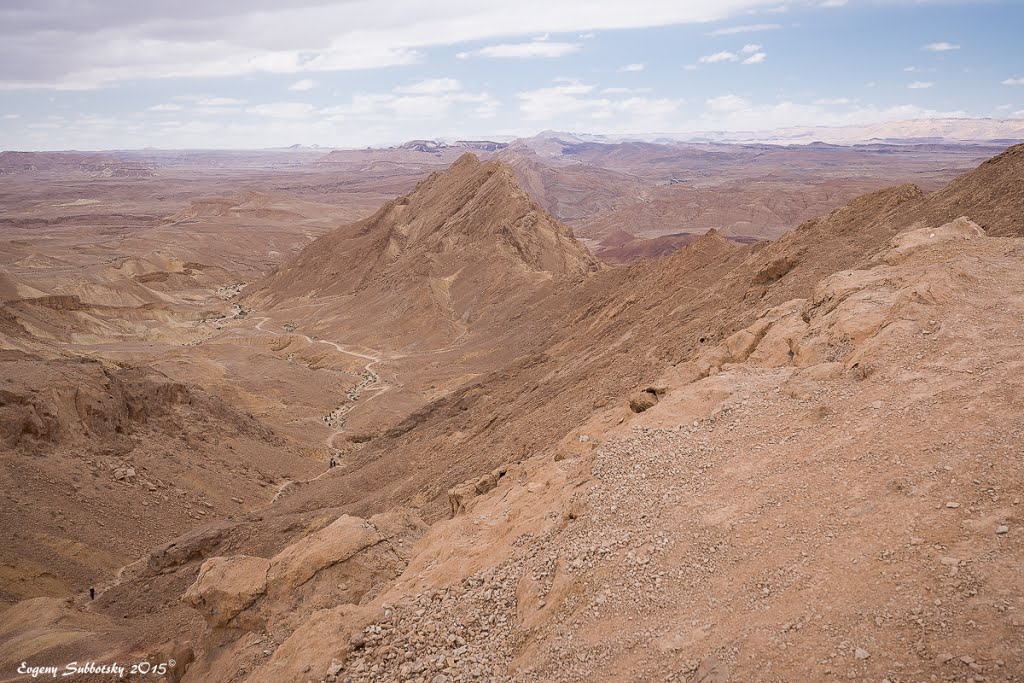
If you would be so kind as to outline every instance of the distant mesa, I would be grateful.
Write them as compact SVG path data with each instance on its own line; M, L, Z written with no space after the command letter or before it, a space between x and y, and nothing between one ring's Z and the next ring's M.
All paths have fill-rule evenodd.
M333 150L316 163L325 164L363 162L370 160L377 160L398 163L406 162L435 164L439 163L448 164L453 163L462 153L471 152L488 156L509 147L509 143L489 140L459 140L452 142L425 140L412 140L390 148L368 148L360 150Z
M0 153L0 175L10 175L36 173L80 173L92 176L124 178L139 177L151 177L155 174L150 166L136 161L128 161L100 154L79 152L28 152L6 151Z
M613 265L625 264L643 258L659 258L667 255L698 240L701 235L685 232L681 232L650 238L640 238L621 230L610 234L603 239L594 250L595 254L602 260Z

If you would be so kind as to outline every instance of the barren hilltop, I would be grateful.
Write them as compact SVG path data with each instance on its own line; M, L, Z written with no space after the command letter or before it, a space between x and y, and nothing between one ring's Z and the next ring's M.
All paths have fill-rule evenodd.
M908 183L876 190L793 226L772 242L707 225L653 236L610 228L637 203L608 199L626 183L647 194L636 146L559 145L547 163L528 145L463 144L493 159L417 143L397 151L386 186L403 194L372 211L380 192L329 176L342 166L387 161L334 153L278 185L209 198L189 189L119 239L125 258L108 264L83 247L41 251L25 232L0 274L0 438L4 446L0 680L22 680L21 662L173 660L168 681L401 681L433 683L480 681L1024 681L1024 469L1024 371L1019 334L1024 325L1024 144L1010 148L933 192ZM679 197L660 185L643 221L662 221ZM252 239L237 255L218 245L216 226ZM582 176L609 184L606 193L558 193ZM591 218L570 226L548 211L576 206ZM415 181L423 154L452 165ZM53 218L36 206L25 209L25 227ZM704 169L708 151L671 153ZM603 166L582 167L564 158L606 156ZM769 223L801 213L781 204ZM575 236L594 228L591 252Z

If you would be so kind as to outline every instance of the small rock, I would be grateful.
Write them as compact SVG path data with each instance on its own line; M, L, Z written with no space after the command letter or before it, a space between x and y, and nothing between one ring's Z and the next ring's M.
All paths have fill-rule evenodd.
M855 658L859 660L865 660L870 657L870 653L862 648L858 647L855 651Z
M997 526L995 532L997 534L1004 534L1008 533L1009 529L1008 525L1003 524Z
M658 403L658 397L656 393L652 391L646 390L630 396L629 402L629 406L632 412L637 413L641 413L649 409Z
M960 507L960 503L951 501L945 504L945 508L955 509Z

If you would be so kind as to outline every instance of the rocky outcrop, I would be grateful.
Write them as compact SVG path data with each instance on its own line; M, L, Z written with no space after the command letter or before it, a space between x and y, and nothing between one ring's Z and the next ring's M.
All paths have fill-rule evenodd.
M403 571L410 555L412 546L426 530L426 524L407 511L394 511L366 519L343 514L325 527L302 537L269 559L244 555L210 557L204 562L195 581L181 599L202 614L211 632L211 643L219 645L237 638L243 632L269 630L282 640L314 611L345 604L357 604L379 591Z
M94 449L103 444L126 443L129 435L152 429L178 435L187 431L190 426L205 421L216 420L233 433L272 443L280 443L279 439L252 416L194 386L175 381L147 367L112 366L90 359L39 359L12 357L0 359L0 367L8 380L0 391L0 441L9 448L36 451L63 445L81 445L88 442Z
M508 467L499 467L490 473L476 479L465 482L449 490L448 495L452 516L458 515L466 511L470 501L474 498L495 488L499 480L507 473Z

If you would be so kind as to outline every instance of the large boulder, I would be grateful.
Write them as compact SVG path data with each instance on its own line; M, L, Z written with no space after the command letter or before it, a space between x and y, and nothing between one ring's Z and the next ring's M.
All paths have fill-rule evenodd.
M886 263L894 265L903 261L911 254L943 242L954 240L968 240L986 236L985 230L966 217L962 216L937 228L928 227L904 231L892 238L889 245L889 250L884 253L883 258Z
M241 555L230 557L215 557L204 562L196 580L183 596L183 600L202 613L208 624L214 628L228 626L241 613L266 592L267 578L271 563L268 559Z
M197 528L152 551L147 560L148 569L154 573L160 573L172 570L185 564L205 558L212 554L224 539L227 528L224 524Z
M652 388L648 388L636 393L631 396L628 403L632 412L637 413L642 413L656 405L659 400L658 392Z

